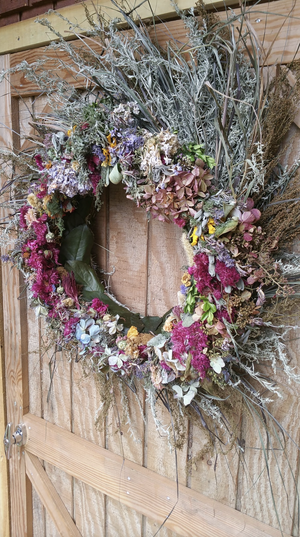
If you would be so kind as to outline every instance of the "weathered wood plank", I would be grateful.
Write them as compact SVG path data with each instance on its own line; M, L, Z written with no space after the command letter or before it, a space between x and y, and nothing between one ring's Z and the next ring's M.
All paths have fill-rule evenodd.
M122 185L112 185L107 188L108 203L107 224L107 272L114 272L109 278L111 290L119 301L130 307L134 311L145 315L146 299L147 265L147 219L144 211L136 207L134 203L126 198ZM124 384L123 389L123 395L116 389L114 395L114 403L107 420L106 441L106 446L110 451L139 464L143 464L143 452L144 430L143 418L134 395ZM112 498L107 498L106 507L106 537L114 537L122 533L136 537L141 536L142 526L142 515ZM127 402L128 404L128 415L126 416ZM121 422L124 415L126 422ZM139 397L143 398L143 394L139 393ZM126 423L130 420L130 428Z
M161 222L156 219L151 218L149 226L149 249L148 281L147 314L163 316L167 311L178 303L177 294L180 288L183 271L182 268L187 265L187 261L181 241L182 234L182 230L174 224Z
M272 2L264 3L248 8L248 19L263 47L267 56L265 65L273 65L277 63L287 63L299 57L298 44L298 30L300 15L300 4L291 0L280 0ZM40 48L31 51L21 52L12 54L11 62L13 67L25 59L29 63L34 62L42 57L49 58L49 68L54 70L58 60L70 63L67 57L63 52L46 51ZM177 20L155 25L155 33L158 43L162 46L174 36L177 43L183 44L187 41L185 28L181 20ZM28 95L39 92L38 88L31 82L25 79L23 73L15 73L12 77L13 86L12 91L13 95L18 94ZM85 81L79 77L75 80L70 70L60 67L60 76L77 87L85 87ZM4 38L1 42L1 33L5 28L0 29L0 42L6 43ZM10 35L14 32L13 25L9 27ZM97 45L93 39L93 46L97 51ZM220 12L220 18L225 17L224 12ZM74 46L81 46L80 43ZM238 15L239 10L235 10Z
M69 432L71 429L71 378L70 365L63 353L51 347L47 353L43 354L43 387L42 394L43 400L44 418L49 421L64 428ZM45 469L49 477L72 517L73 514L73 481L71 476L67 476L62 470L46 463L45 464ZM52 520L46 512L46 533L47 537L60 537Z
M111 185L109 193L109 214L108 271L113 273L110 278L111 291L117 298L122 303L134 311L144 314L146 305L145 292L147 281L147 217L144 210L136 207L134 203L127 199L122 184L118 185Z
M59 533L60 537L81 537L81 534L75 525L70 515L53 485L38 459L37 457L27 452L26 453L25 459L26 461L26 471L28 476L52 519Z
M43 26L35 24L36 18L33 18L12 24L7 27L0 28L0 54L28 49L43 46L47 44L52 40L56 38L55 34ZM84 10L81 4L76 4L58 10L61 15L73 23L78 24L82 32L89 29ZM156 16L165 18L174 16L175 12L169 0L152 0L151 7ZM68 22L58 18L55 14L48 14L47 18L64 37L71 38L75 35L70 30L70 25ZM94 13L94 7L99 8L110 17L115 17L115 8L109 5L106 0L87 0L86 4L92 13ZM141 19L152 19L152 12L148 3L139 3L137 11ZM181 9L186 9L195 6L195 0L178 0L178 4ZM205 0L205 3L211 7L222 6L223 0ZM236 0L226 0L227 5L236 3Z
M3 443L1 441L0 450L0 526L2 529L3 537L9 537L9 513L8 488L7 461L5 456ZM5 367L4 360L4 350L3 327L3 311L1 306L0 309L0 339L1 343L0 350L0 435L3 439L7 420L6 415L5 392L5 380L4 371ZM2 296L2 284L1 271L0 274L0 293ZM1 103L1 96L0 101Z
M60 468L65 472L120 501L125 505L161 522L165 519L176 499L176 483L126 459L81 438L63 429L32 415L28 414L23 417L28 433L27 451ZM179 485L179 500L173 512L166 522L166 526L181 535L188 537L206 537L212 534L216 537L278 537L282 536L279 531L199 493Z
M36 317L34 310L28 307L26 314L27 319L28 357L28 376L30 380L28 387L28 398L29 412L40 417L42 416L41 375L40 344L40 328L38 319ZM29 135L32 130L28 123L31 118L31 114L33 110L32 98L26 98L24 99L19 99L19 103L20 143L22 150L26 145L25 137ZM45 511L40 499L34 487L32 490L32 507L31 505L32 516L33 536L37 537L44 534L45 530Z
M283 530L295 536L299 536L299 447L293 443L292 439L299 445L299 430L300 408L299 400L300 386L294 382L289 383L286 375L278 368L274 376L282 398L273 397L274 401L268 405L270 411L290 436L283 437L276 426L278 439L271 436L269 442L265 430L259 436L258 427L259 419L252 420L247 412L243 412L242 437L245 442L245 453L241 455L239 473L237 497L237 508L273 526L278 527L279 523L276 516L276 509ZM290 166L298 158L300 149L300 129L297 125L299 116L300 107L299 105L294 122L283 143L284 149L282 160L282 166ZM299 349L300 329L290 331L286 341L291 368L295 367L295 372L299 373ZM283 321L288 325L298 325L299 311L299 305L294 305L290 319L287 315ZM292 252L300 254L300 245L299 240L295 240L289 247ZM261 372L273 377L271 369L261 367ZM269 476L266 470L265 455L269 465ZM257 498L264 498L264 502L259 502ZM282 442L281 446L278 440Z
M2 294L5 354L6 409L7 408L6 420L10 422L15 426L22 421L24 388L22 380L22 351L20 311L20 303L18 299L19 291L19 275L17 270L11 270L10 266L3 264L2 269ZM11 533L21 537L25 536L27 531L26 488L25 462L22 448L17 448L13 450L9 465L10 491ZM9 82L5 81L1 85L0 101L1 119L0 146L6 148L12 148L13 142L11 112L11 98ZM0 69L8 69L10 64L8 56L1 56L0 61ZM4 491L6 486L6 472L5 467L2 475ZM5 508L5 497L4 499L4 510Z
M151 218L149 225L148 256L147 301L147 314L161 316L178 303L177 293L180 288L181 278L183 273L182 269L186 262L186 258L181 241L182 230L174 224L161 222L155 219ZM179 484L186 485L186 472L187 442L182 449L171 450L171 442L176 431L172 432L172 420L167 410L158 401L156 408L158 420L169 430L170 438L167 433L157 431L150 407L148 409L147 416L145 465L151 470L170 479L175 483L178 478ZM145 519L145 537L151 537L158 529L160 525L156 520ZM166 527L163 527L158 534L162 537L175 537L176 534ZM184 420L184 426L187 430L187 420ZM168 509L172 510L173 502Z
M167 432L157 431L150 408L148 409L147 432L146 440L147 444L146 453L146 467L150 470L162 476L166 477L172 481L175 487L177 480L179 484L186 486L186 474L187 442L184 445L182 449L171 449L171 444L177 434L172 429L172 424L170 416L168 412L161 403L157 403L156 407L157 417L162 424L170 429L169 431L170 439ZM152 537L158 530L161 524L155 519L145 519L145 537ZM161 537L176 537L178 534L172 531L166 526L161 529L158 535ZM169 503L169 511L170 513L177 500L176 494ZM184 421L187 428L186 419Z
M0 527L3 528L3 537L9 537L9 509L8 486L8 472L7 461L4 452L4 446L1 441L0 448ZM0 339L1 343L0 350L0 435L3 439L7 422L6 405L5 380L5 359L4 336L3 311L3 304L1 300L0 313ZM8 125L10 125L11 121L8 115L9 111L5 111L8 104L6 94L9 88L7 83L3 82L0 86L0 145L5 146L11 143L10 133L5 130L5 121L9 121ZM5 56L0 59L0 69L9 67L9 57ZM2 285L3 279L1 265L0 270L0 293L2 297L3 292Z
M105 446L105 423L101 423L102 431L95 424L99 407L99 385L91 372L84 374L83 366L81 362L74 362L71 364L72 370L72 432L87 440L103 447ZM91 487L87 484L75 479L74 482L74 517L77 527L84 537L101 537L105 535L105 499L103 493ZM89 366L86 365L87 371Z

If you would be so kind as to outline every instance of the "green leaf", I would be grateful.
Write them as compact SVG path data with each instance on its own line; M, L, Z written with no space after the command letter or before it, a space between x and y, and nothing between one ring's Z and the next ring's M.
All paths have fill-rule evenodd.
M182 326L187 328L191 326L195 322L192 316L190 315L186 315L186 314L182 316Z
M149 341L147 342L147 346L151 347L155 347L162 348L168 339L168 337L167 337L162 334L158 334Z
M82 261L89 264L90 260L91 251L93 244L94 240L94 236L92 232L86 224L75 227L72 231L71 230L68 234L63 240L61 245L60 254L59 258L61 263L64 264L69 261L74 260Z
M147 317L142 317L142 321L144 325L144 332L151 332L155 333L163 322L163 318L156 316L145 316Z
M214 316L212 312L211 311L208 313L207 320L210 325L213 321L214 319Z
M195 145L193 146L194 150L198 150L201 149L199 150L203 149L203 144L199 145L201 144L197 145Z
M219 226L217 226L215 231L214 236L217 238L222 235L229 232L230 231L234 230L237 226L239 222L236 220L231 219Z
M99 280L95 271L85 262L77 260L70 260L65 265L65 269L69 272L73 271L75 279L78 284L83 286L82 291L82 295L83 299L89 302L94 298L98 298L109 306L109 310L112 315L120 315L120 321L127 327L135 326L140 333L144 330L144 324L138 313L137 315L131 312L126 308L118 304L112 299L106 295L103 284Z
M208 312L210 309L210 304L207 300L205 301L204 302L203 307L203 311Z

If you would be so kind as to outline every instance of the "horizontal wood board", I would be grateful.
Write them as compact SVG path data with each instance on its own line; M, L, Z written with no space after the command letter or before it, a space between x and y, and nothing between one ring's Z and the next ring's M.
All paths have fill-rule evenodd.
M300 17L300 3L293 0L281 0L274 2L250 7L248 18L257 37L257 46L263 51L261 61L269 66L286 63L299 58L298 43L299 45L298 28ZM72 71L67 66L70 62L65 52L49 51L44 47L43 48L22 51L11 55L11 64L13 68L26 59L27 63L32 63L43 58L47 60L46 66L77 87L85 87L86 81L76 74L76 69ZM187 42L186 31L181 20L177 20L155 25L155 36L159 45L164 47L168 40L176 39L176 45L182 46ZM40 90L29 80L24 77L23 73L17 72L12 75L12 95L28 95L39 94ZM101 52L101 47L96 44L94 40L87 39L86 44L93 47L95 51ZM220 11L220 18L226 18L225 14ZM81 47L82 43L74 44ZM1 41L1 28L0 30L0 43ZM154 36L154 29L151 34ZM237 16L240 11L236 11Z
M179 485L179 492L177 496L176 483L122 457L73 435L65 430L32 415L28 414L23 417L28 431L26 451L53 464L82 481L108 494L122 503L148 516L154 517L162 523L170 512L170 504L175 509L165 522L166 526L176 530L178 534L184 537L206 537L212 533L217 537L237 536L248 537L280 537L280 532L265 525L253 519L185 487Z

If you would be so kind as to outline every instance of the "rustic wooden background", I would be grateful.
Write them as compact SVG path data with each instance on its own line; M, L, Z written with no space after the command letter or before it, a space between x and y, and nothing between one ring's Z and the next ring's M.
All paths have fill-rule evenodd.
M117 393L115 405L99 431L94 425L99 409L99 388L93 377L83 377L81 363L68 362L62 353L51 350L44 353L44 329L31 310L26 308L26 299L23 295L22 353L28 355L28 382L23 391L28 406L26 410L78 435L174 480L176 476L174 452L170 451L166 435L157 434L150 409L140 392L145 420L144 422L134 396L129 392L131 412L136 441L125 425L119 425L122 403ZM111 290L120 301L142 314L162 314L177 302L176 294L180 284L181 268L186 262L180 239L180 230L174 226L147 219L145 213L126 198L121 187L111 185L105 194L103 207L95 221L95 254L104 272L114 272L110 278ZM239 420L239 409L233 409L236 414L241 436L245 441L245 454L232 449L227 455L215 457L209 451L195 464L191 475L186 475L186 462L206 444L206 436L200 428L187 423L188 437L184 449L178 452L178 475L180 483L275 527L278 526L259 438L256 428L245 418ZM46 471L84 537L153 537L158 529L158 524L46 463ZM267 454L271 470L270 476L279 517L284 531L290 535L299 536L298 511L294 481L289 471L290 464L298 483L299 467L299 450L289 441L287 447L289 462L280 450ZM25 136L31 132L29 111L41 112L45 109L46 101L29 82L16 75L12 79L13 128L20 133L20 147L26 145ZM286 27L282 28L282 17L268 17L268 30L266 34L262 13L256 27L269 43L277 39L273 54L269 60L270 65L279 59L292 57L298 36L289 39L299 15L299 3ZM287 385L279 371L278 375L284 397L273 402L270 409L296 442L300 442L298 427L300 414L298 385ZM58 537L58 532L33 489L32 497L34 537ZM300 142L298 121L296 117L289 138L289 160L299 154ZM25 57L29 62L43 53L39 49L10 55L10 64L15 65ZM299 352L297 338L292 339L290 346L293 364L297 365ZM169 414L160 406L159 411L163 423L170 424ZM287 11L293 3L282 1L277 3L281 12ZM8 110L1 109L1 121L9 125ZM176 537L170 530L163 528L158 537ZM5 267L5 285L11 286L11 272ZM171 26L179 39L179 23L173 22ZM284 478L283 487L276 465ZM7 143L3 134L1 144Z

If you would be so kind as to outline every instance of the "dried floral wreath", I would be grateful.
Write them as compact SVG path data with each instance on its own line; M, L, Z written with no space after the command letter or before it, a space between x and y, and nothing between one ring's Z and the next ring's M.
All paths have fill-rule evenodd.
M54 74L43 72L43 60L32 66L24 62L18 67L48 94L53 113L34 119L37 135L32 151L15 155L2 152L3 171L11 159L18 166L1 193L10 192L10 200L2 202L15 210L15 215L2 232L3 242L15 228L18 235L6 259L23 271L36 314L45 318L57 344L89 364L93 370L104 375L116 374L133 387L136 379L141 379L153 405L158 395L183 409L196 413L214 441L218 438L209 424L211 419L231 438L230 418L223 413L228 397L237 395L262 426L272 430L272 418L265 404L276 391L276 368L282 368L290 379L300 382L300 377L290 366L285 346L286 334L292 328L277 322L299 297L299 255L287 253L286 244L299 234L299 184L295 178L300 162L295 162L290 168L281 166L280 145L291 124L300 91L299 71L296 64L280 68L275 78L264 82L262 50L247 24L247 11L222 23L199 4L198 11L182 12L174 5L187 30L187 44L169 41L165 51L150 39L147 27L118 8L120 15L132 30L130 35L119 30L119 20L104 21L99 13L96 19L86 12L92 29L84 41L76 28L83 48L73 46L58 35L59 41L50 47L69 53L68 69L85 78L89 91L82 93ZM91 263L93 236L90 225L94 211L101 206L101 193L110 182L123 184L128 197L154 217L181 227L188 263L182 278L178 304L163 317L140 317L121 305L108 293ZM256 368L263 362L274 368L273 380ZM242 30L236 35L230 28L239 22ZM287 81L292 72L294 86Z

